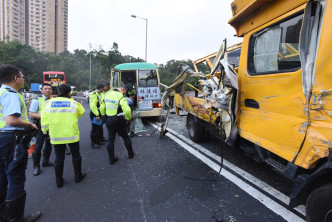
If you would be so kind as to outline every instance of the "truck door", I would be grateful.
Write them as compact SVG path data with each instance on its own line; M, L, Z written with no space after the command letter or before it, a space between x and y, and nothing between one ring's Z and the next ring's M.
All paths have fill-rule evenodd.
M321 0L320 2L309 2L305 11L305 18L302 29L301 40L300 54L303 61L302 67L303 73L303 90L308 100L310 113L309 117L310 123L307 130L306 139L301 150L296 160L295 164L308 168L318 160L328 156L332 141L332 79L332 68L331 70L332 58L331 54L332 42L331 38L332 32L332 26L329 24L332 18L332 4L324 4Z
M112 90L118 87L119 85L119 71L114 69L112 69L111 72L111 88L110 86L111 90Z
M302 81L301 64L298 50L299 46L299 39L303 16L302 10L296 9L256 29L245 35L241 55L239 70L239 85L238 124L240 135L245 138L276 154L289 161L294 159L304 140L307 126L307 118L305 104L306 100L302 88Z

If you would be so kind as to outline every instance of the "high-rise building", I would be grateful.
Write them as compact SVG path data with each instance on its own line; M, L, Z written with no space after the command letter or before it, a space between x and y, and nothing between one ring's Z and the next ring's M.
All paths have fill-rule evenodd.
M0 41L5 41L18 40L19 42L27 44L41 51L45 51L59 53L67 49L68 45L68 0L0 0Z
M0 40L2 41L6 41L4 40L10 41L17 40L23 43L25 42L25 0L0 0L0 27L1 25L0 32Z

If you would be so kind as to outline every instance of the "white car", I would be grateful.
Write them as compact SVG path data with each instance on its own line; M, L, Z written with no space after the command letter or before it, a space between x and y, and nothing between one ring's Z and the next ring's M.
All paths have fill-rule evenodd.
M87 98L89 97L90 93L90 91L89 90L85 90L83 93L83 96Z

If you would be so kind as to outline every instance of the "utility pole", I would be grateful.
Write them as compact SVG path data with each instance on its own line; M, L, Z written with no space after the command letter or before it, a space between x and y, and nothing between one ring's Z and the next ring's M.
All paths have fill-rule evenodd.
M90 70L89 83L89 89L91 92L91 70L92 72L91 65L91 50L92 46L90 42L89 44L90 50Z
M132 18L137 18L145 20L146 24L146 36L145 51L145 62L147 62L147 40L148 26L148 19L136 16L137 15L131 15Z

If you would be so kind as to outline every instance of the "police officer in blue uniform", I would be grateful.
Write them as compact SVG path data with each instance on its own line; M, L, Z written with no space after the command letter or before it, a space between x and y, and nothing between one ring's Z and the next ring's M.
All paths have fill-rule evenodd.
M36 141L35 148L32 154L33 162L33 166L34 170L33 174L36 176L40 174L40 162L42 150L43 149L43 153L42 167L47 167L55 165L51 162L49 160L51 154L52 148L52 144L51 146L49 135L44 135L41 129L40 120L41 116L41 112L45 111L45 102L51 98L52 91L52 87L50 84L44 83L41 88L42 96L38 97L31 102L30 108L29 110L29 114L31 118L38 127L38 132L36 136ZM45 142L45 147L43 148L44 144Z
M27 164L27 160L28 156L27 147L22 145L19 139L25 126L38 130L36 125L28 121L27 111L22 97L17 91L22 88L23 89L25 76L23 75L21 70L13 66L7 65L0 67L0 81L2 85L0 89L0 221L36 221L40 216L40 212L38 211L28 216L24 216L26 193L24 188L26 179L25 172Z

